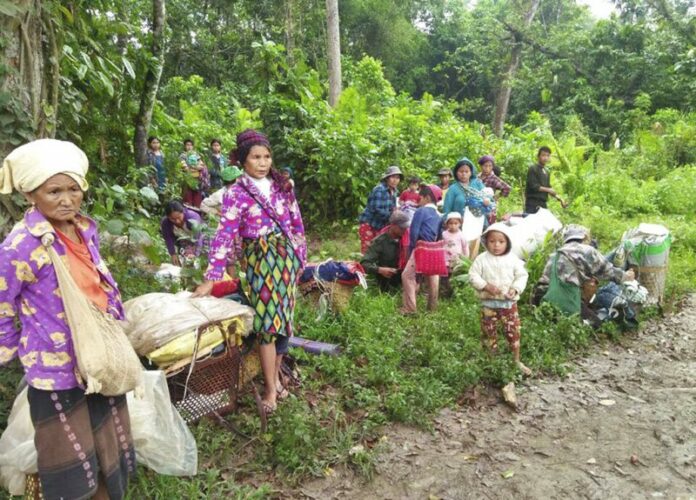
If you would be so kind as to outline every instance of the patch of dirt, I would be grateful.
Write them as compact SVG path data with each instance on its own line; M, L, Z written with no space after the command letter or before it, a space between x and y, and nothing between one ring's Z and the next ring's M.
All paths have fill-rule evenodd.
M371 483L362 481L346 468L337 469L332 476L304 484L296 493L302 498L462 499L473 498L696 498L696 294L686 301L681 312L649 324L619 345L603 346L575 364L575 370L564 379L532 379L517 387L518 412L506 406L497 392L477 396L475 405L440 412L432 434L405 426L391 426L386 433L387 451L378 458L377 473Z

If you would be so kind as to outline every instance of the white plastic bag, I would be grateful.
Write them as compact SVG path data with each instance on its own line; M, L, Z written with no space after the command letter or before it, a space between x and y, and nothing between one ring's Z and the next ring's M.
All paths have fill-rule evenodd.
M0 438L0 484L12 495L24 495L26 474L37 473L37 454L34 442L34 428L31 420L26 386L16 398L9 417L7 427Z
M197 473L197 447L195 439L183 419L171 403L166 380L163 371L143 371L142 380L143 396L137 399L131 391L127 395L128 408L131 422L131 430L138 462L160 474L178 476L191 476ZM34 429L31 420L26 386L16 398L8 421L8 425L0 438L0 485L13 495L23 495L25 488L25 474L37 473L37 454L34 443Z
M484 215L476 217L469 209L469 207L465 207L462 226L462 232L467 242L478 240L482 236L485 219Z
M540 208L536 213L529 215L510 227L508 231L508 235L512 244L512 251L517 257L525 260L530 257L544 241L549 232L556 233L562 228L562 223L547 209Z
M195 439L183 419L171 403L165 375L163 371L145 371L143 375L144 396L139 398L135 397L132 392L127 394L127 398L133 439L138 461L159 474L178 476L191 476L197 474L197 447Z
M251 308L230 300L212 297L191 298L191 292L181 292L176 294L160 293L146 294L127 301L124 305L126 320L124 328L133 347L138 354L145 356L182 335L186 334L207 323L239 317L243 326L240 333L244 335L249 334L253 322L254 312Z

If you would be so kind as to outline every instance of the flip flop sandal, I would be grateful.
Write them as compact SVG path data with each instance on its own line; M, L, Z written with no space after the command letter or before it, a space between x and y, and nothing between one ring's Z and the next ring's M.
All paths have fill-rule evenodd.
M276 388L277 390L277 396L276 396L278 400L282 400L288 398L290 395L290 393L286 387L282 386L281 387L280 389Z

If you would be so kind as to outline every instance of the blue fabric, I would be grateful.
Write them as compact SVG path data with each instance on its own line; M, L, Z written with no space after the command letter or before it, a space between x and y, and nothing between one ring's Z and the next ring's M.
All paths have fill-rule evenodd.
M345 281L359 281L359 277L358 274L352 271L350 265L343 262L335 261L330 261L319 265L307 265L304 269L299 280L300 283L305 283L315 278L315 270L321 280L326 281L334 281L338 280Z
M385 183L381 182L373 190L369 196L366 208L359 218L359 222L368 224L375 229L378 230L388 225L390 215L397 205L398 191L390 192Z
M417 241L421 240L429 242L433 242L440 239L441 229L441 217L437 210L431 207L426 206L418 209L415 213L411 222L409 238L411 252L416 247Z
M164 189L166 181L166 175L164 165L164 155L156 155L149 151L148 152L148 163L155 168L158 188L161 190Z
M452 212L457 212L463 215L465 207L469 206L472 208L479 207L477 206L483 202L478 198L468 196L461 184L457 182L449 187L444 200L443 212L445 216ZM478 191L482 191L485 187L483 183L477 178L472 178L469 183L469 187Z

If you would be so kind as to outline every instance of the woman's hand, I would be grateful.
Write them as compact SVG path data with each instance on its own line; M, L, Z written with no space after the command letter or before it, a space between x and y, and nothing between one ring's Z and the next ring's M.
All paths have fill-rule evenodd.
M170 256L172 264L176 266L181 266L180 260L178 255L176 254Z
M491 202L490 201L488 198L484 198L483 201L483 205L487 207L488 206L489 206Z
M213 281L206 281L199 285L196 289L192 295L192 297L200 297L209 296L212 291L214 283Z
M499 288L492 284L488 283L484 288L483 290L491 295L496 296L497 296L501 295L501 291Z

